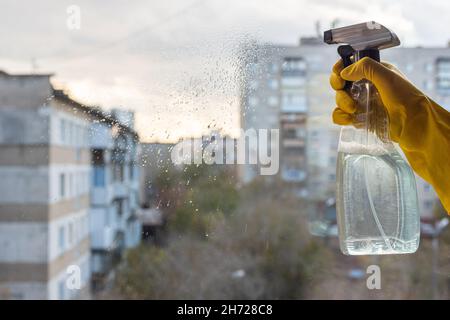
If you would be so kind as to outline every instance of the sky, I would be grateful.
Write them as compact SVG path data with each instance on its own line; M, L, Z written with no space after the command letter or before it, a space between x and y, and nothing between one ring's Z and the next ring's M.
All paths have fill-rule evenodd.
M0 69L12 73L35 72L50 72L55 74L52 79L54 85L65 90L82 103L99 105L106 109L118 107L136 111L136 128L144 142L173 142L182 137L202 135L212 128L234 136L239 126L240 47L254 41L290 45L297 45L299 37L315 35L318 21L322 32L337 19L339 26L370 20L374 20L395 30L405 46L446 46L450 37L450 1L440 0L426 2L417 0L385 1L326 0L322 1L292 0L166 0L162 1L150 0L42 0L38 1L2 0L0 4L0 36L3 40L0 49ZM79 28L73 28L74 5L79 11Z

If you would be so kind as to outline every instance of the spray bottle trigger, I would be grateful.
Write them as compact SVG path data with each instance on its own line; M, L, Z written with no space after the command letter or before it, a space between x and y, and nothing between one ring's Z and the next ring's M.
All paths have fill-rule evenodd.
M344 68L347 67L353 63L351 59L355 52L353 48L349 45L342 45L337 48L337 51L343 62ZM344 90L348 90L352 87L352 82L347 80L344 86Z

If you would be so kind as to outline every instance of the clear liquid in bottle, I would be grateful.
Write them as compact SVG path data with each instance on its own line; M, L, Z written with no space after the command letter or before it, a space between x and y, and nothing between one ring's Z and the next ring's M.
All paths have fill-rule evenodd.
M420 234L420 222L415 177L410 167L397 150L389 138L387 116L376 89L370 82L364 80L354 84L353 92L357 103L354 126L342 127L338 150L337 175L337 214L339 230L340 246L343 253L351 255L392 254L414 253L419 246Z

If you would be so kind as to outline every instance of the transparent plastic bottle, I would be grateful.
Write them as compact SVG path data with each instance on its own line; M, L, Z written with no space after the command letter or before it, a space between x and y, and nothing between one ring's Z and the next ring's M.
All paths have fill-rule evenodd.
M357 103L354 126L342 127L338 149L337 176L337 215L339 231L340 246L343 253L351 255L391 254L415 253L419 245L420 235L420 222L415 177L410 167L397 150L395 146L389 138L389 127L387 114L375 86L366 79L353 84L351 91L353 97Z

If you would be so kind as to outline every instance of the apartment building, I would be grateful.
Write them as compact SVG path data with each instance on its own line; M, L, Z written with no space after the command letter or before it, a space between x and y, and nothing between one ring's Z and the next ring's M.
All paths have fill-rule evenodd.
M279 145L274 147L280 149L270 151L280 153L280 175L283 180L291 184L294 191L300 196L306 196L307 191L306 186L307 169L306 148L306 121L308 113L306 90L307 83L306 72L306 61L295 48L286 48L282 50L276 47L268 46L263 46L259 48L253 48L245 66L244 79L245 86L242 88L243 108L241 123L244 130L251 129L280 129L280 140ZM240 166L240 174L244 182L250 181L259 173L260 164L255 165ZM256 157L258 150L249 150L250 156Z
M105 112L96 107L85 106L72 99L61 90L54 89L50 82L51 74L12 75L0 71L0 298L11 299L89 299L91 279L95 287L110 275L115 261L119 260L124 249L136 246L141 240L141 226L139 218L139 172L138 167L139 145L138 136L133 128L134 116L132 112L114 109L110 112Z
M90 156L89 135L90 122L80 106L75 107L53 95L53 88L50 82L51 74L33 75L12 75L1 71L0 76L0 297L7 299L60 299L85 298L89 296L90 266L89 213ZM70 276L78 277L71 286L66 283Z
M89 184L89 224L91 244L91 268L92 282L94 290L103 288L106 282L111 279L115 265L120 261L124 250L137 246L141 239L141 223L139 217L139 168L138 164L139 150L139 138L134 129L134 112L116 109L107 112L95 107L85 106L72 99L62 91L54 90L54 97L77 109L82 110L89 121L88 134L88 142L91 173Z
M100 119L92 122L90 133L90 144L92 155L92 164L93 168L90 218L92 257L92 269L94 289L102 289L113 275L114 267L120 259L125 249L135 247L141 241L141 223L139 217L139 168L138 164L139 150L138 137L133 129L134 113L115 109L108 114L102 114Z
M268 45L255 45L251 47L244 61L243 85L241 91L241 124L244 129L255 128L280 129L280 173L283 180L293 183L294 189L300 196L316 202L317 206L313 210L316 218L321 219L329 212L324 209L334 195L335 189L335 171L339 130L331 121L331 113L335 105L334 94L329 85L329 74L332 66L338 58L336 47L323 44L320 38L302 38L298 46ZM418 87L443 106L450 109L450 48L393 48L381 52L382 59L393 63ZM437 195L423 179L417 178L417 185L419 200L423 217L431 217ZM240 177L243 182L251 181L258 173L257 166L247 165L241 168Z

